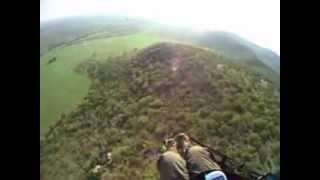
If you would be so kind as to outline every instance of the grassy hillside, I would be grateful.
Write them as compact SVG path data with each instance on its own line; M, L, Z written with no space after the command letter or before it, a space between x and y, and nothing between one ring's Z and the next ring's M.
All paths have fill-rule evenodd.
M102 59L91 57L76 66L77 73L87 74L91 82L89 90L81 104L61 118L49 131L41 141L40 156L41 164L40 173L41 179L77 179L77 180L98 178L119 180L126 179L136 180L147 179L157 179L158 175L155 165L161 142L165 136L182 131L189 133L233 158L243 161L253 168L265 171L280 167L280 147L279 143L280 133L280 101L275 84L252 72L246 67L237 65L231 60L214 52L188 45L165 43L161 43L115 57L106 56ZM102 165L102 173L92 174L90 170L97 165ZM106 162L106 153L111 151L113 159L112 165Z
M137 34L119 36L119 34L113 37L103 37L99 36L90 40L84 39L80 42L76 42L70 45L65 45L61 47L53 49L44 55L40 60L40 101L41 109L40 113L41 123L41 134L47 131L49 126L54 123L55 123L62 113L67 113L81 103L84 97L87 93L90 85L89 79L84 75L82 75L74 71L75 67L81 62L93 56L98 59L101 57L116 56L136 48L142 48L164 39L147 33L135 33ZM49 63L49 61L55 58L55 62ZM105 36L105 34L101 34L101 35Z

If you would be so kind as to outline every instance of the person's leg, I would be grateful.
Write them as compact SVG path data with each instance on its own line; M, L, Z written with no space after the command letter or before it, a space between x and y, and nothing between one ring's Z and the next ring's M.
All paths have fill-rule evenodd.
M205 176L205 180L227 180L227 179L224 173L220 171L214 171L210 173Z
M210 180L227 180L225 179L224 178L223 176L220 176L218 177Z

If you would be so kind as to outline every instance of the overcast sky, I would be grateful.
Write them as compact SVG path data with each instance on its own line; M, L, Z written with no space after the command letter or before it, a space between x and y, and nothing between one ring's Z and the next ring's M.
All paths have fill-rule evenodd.
M63 17L85 15L89 15L106 13L119 14L135 17L141 17L164 23L179 25L186 25L196 30L222 30L235 33L263 47L269 48L276 52L280 55L280 0L40 0L40 21L43 22L49 20Z

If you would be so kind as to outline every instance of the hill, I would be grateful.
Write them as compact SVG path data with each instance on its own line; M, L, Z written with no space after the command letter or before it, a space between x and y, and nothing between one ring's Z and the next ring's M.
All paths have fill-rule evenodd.
M242 38L235 34L228 32L215 31L217 32L212 32L203 34L198 37L201 45L207 46L218 50L231 58L239 61L239 59L242 60L254 61L258 60L259 61L271 69L278 74L280 74L280 58L277 54L270 50L259 46Z
M254 73L244 66L240 66L233 61L212 51L198 47L187 45L171 43L159 43L137 51L135 50L117 57L105 57L104 61L91 57L81 63L75 68L75 72L87 74L91 82L90 88L83 102L71 112L62 116L41 141L40 154L41 165L40 170L41 179L88 179L102 176L102 179L130 179L134 180L149 179L157 179L158 174L155 168L155 163L161 142L164 137L183 131L198 137L201 141L210 145L234 158L245 162L255 169L267 171L279 167L280 151L279 141L280 135L280 104L279 93L274 83ZM89 171L97 165L101 165L103 170L102 174L94 175ZM106 152L112 153L113 164L106 162Z
M277 83L280 87L280 58L277 54L270 50L259 46L254 43L247 40L233 33L222 31L209 31L203 32L193 31L188 28L183 27L165 26L160 26L152 23L152 31L156 32L161 35L165 37L169 37L180 41L187 42L212 49L233 61L238 64L245 66L254 72L260 74L266 78Z
M118 16L94 16L90 17L76 17L57 20L41 24L40 29L40 56L52 49L63 45L77 42L79 40L114 36L131 34L148 31L149 32L160 34L167 38L169 37L173 39L186 41L199 44L199 45L215 49L226 56L252 67L259 67L255 69L258 72L262 71L266 75L274 74L275 71L278 76L280 73L280 58L277 54L270 50L259 46L233 33L220 31L207 32L203 33L195 32L187 28L171 26L143 20L139 19L134 19ZM277 80L278 77L272 78ZM265 72L271 70L273 72Z

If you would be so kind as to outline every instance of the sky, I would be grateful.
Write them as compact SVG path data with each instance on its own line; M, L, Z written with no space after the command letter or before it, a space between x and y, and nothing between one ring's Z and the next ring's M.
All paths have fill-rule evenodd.
M154 21L167 24L189 26L194 30L203 31L207 30L216 31L214 30L233 32L248 40L253 42L263 47L271 49L280 55L280 0L40 0L40 22L44 22L52 19L74 16L102 14L118 14L132 17L148 19Z

